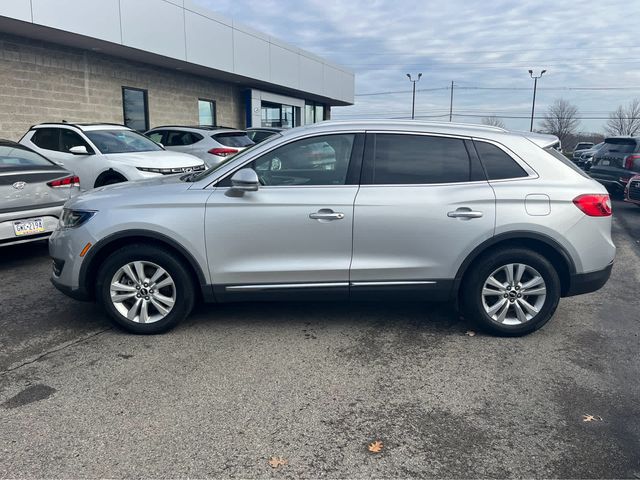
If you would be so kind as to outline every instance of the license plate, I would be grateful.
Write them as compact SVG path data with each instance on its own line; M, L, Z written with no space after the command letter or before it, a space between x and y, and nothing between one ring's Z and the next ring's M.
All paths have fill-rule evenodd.
M22 236L31 235L44 232L45 230L44 223L42 218L35 218L29 220L17 221L13 223L14 232L16 236Z
M602 160L600 164L602 166L608 166L610 165L610 161L608 160Z

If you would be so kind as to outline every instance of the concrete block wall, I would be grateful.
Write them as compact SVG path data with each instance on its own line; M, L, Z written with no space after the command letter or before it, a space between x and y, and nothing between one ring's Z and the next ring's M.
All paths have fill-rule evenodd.
M217 124L245 128L244 100L241 88L235 85L185 73L121 59L96 52L72 48L0 33L0 138L18 140L32 124L49 121L123 123L122 86L146 89L148 93L149 121L150 127L169 124L198 125L198 98L216 100Z

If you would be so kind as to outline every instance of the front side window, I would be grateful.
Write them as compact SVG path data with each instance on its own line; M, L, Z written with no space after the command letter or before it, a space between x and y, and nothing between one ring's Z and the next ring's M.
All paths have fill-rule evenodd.
M459 139L421 135L387 134L376 134L373 149L373 174L372 183L380 185L395 184L433 184L463 182L471 181L471 168L470 159L463 140Z
M123 99L123 109L124 125L140 132L149 130L148 108L147 91L145 90L127 87L122 87Z
M94 130L85 132L86 135L101 153L106 154L153 151L163 151L159 145L140 133L128 130Z
M60 147L62 152L69 153L70 148L77 146L84 146L90 154L92 150L88 144L76 133L70 130L66 129L61 129L60 134Z
M199 99L198 102L199 125L204 126L216 126L216 104L213 100Z
M38 128L35 132L31 140L35 145L43 149L55 151L59 151L59 128Z
M508 154L498 147L492 144L484 142L476 141L475 146L486 171L489 180L493 180L528 177L527 172L514 161Z
M263 185L268 186L297 185L345 185L355 134L339 134L337 135L328 135L299 140L280 147L258 158L251 165L258 174Z

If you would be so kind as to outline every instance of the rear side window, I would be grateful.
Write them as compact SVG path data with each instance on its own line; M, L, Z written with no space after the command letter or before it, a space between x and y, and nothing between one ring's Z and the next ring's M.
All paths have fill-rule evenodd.
M212 138L224 146L229 147L247 147L254 144L254 143L245 133L241 132L233 132L231 133L220 133L212 136Z
M371 183L380 185L393 184L432 184L466 182L471 181L471 165L469 156L463 140L451 138L420 135L388 134L375 134L373 150L373 177Z
M155 131L148 134L147 135L151 140L157 143L162 143L162 138L165 132L163 131Z
M487 173L488 180L495 180L528 177L527 172L517 164L515 160L500 148L492 144L478 141L474 141L475 147Z
M55 128L41 128L36 130L31 140L34 144L43 149L57 151L59 151L59 129Z
M590 176L571 161L563 154L557 151L556 149L550 147L543 150L548 153L573 170L577 173L586 178L591 178Z

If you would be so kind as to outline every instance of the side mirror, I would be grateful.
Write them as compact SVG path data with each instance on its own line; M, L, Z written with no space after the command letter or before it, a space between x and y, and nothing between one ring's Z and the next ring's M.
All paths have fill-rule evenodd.
M86 147L87 146L81 145L78 146L70 147L69 152L70 153L74 155L89 155L89 152Z
M232 187L228 190L229 196L242 196L244 192L257 191L260 185L259 178L256 172L250 168L245 168L235 172L231 178Z

